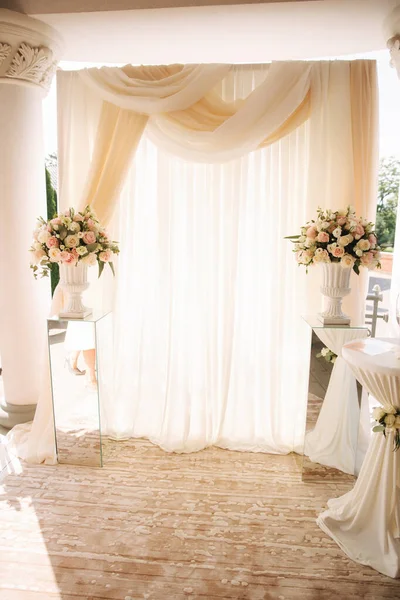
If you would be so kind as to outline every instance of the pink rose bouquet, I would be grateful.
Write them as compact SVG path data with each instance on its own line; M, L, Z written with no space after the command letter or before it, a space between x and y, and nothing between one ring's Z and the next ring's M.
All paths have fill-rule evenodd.
M112 271L115 275L113 260L119 252L118 243L110 240L108 234L99 222L93 210L88 206L81 212L77 212L72 208L47 221L40 217L33 233L33 243L30 249L31 257L31 266L34 276L48 276L54 265L59 264L75 265L80 261L90 266L98 264L100 277L105 265L109 264Z
M298 264L307 267L312 264L338 262L345 268L351 268L359 275L359 266L364 266L371 270L380 267L380 250L374 229L374 224L362 218L357 217L353 208L349 206L347 209L335 211L318 209L316 219L310 221L301 227L300 234L286 237L294 244L294 250Z

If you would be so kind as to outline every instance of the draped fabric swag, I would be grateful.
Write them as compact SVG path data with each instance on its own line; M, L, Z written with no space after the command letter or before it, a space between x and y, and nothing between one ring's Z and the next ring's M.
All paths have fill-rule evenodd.
M58 73L59 191L60 207L92 205L101 221L110 224L123 243L115 288L115 375L106 414L107 428L115 435L145 435L168 450L191 451L213 444L239 449L286 452L302 448L308 367L305 352L308 343L299 314L319 310L319 273L299 274L284 236L296 232L301 223L314 214L317 206L339 208L351 204L366 217L374 217L377 158L377 86L375 61L353 61L273 63L269 65L177 65L157 67L110 67ZM160 307L146 313L146 320L160 319L154 327L164 331L161 336L127 353L121 312L128 307L120 298L129 298L137 309L140 295L126 284L143 285L135 279L144 270L137 257L148 248L153 253L146 264L154 266L154 278L170 277L168 286L161 281L158 292L181 304L186 322ZM50 403L44 399L23 454L30 461L50 460L53 452L49 435L39 439L39 430L50 431ZM139 394L128 374L143 349L159 385ZM191 313L174 285L183 284L185 270L193 265L210 273L209 277L198 271L187 273L192 286L198 285L197 310ZM352 278L353 294L346 307L354 317L362 318L366 277ZM193 262L181 260L181 255L171 244L193 225ZM176 328L193 327L193 320L203 318L204 335L191 329L196 343L174 339ZM173 361L182 361L182 355L157 353L160 340L177 345L192 358L183 361L174 376ZM248 359L239 352L249 336L246 327L254 328L252 335L257 355ZM133 311L129 318L136 324L129 332L136 336L147 327ZM219 313L208 317L207 295L220 303ZM154 246L141 234L135 219L142 219ZM153 221L140 212L153 202L156 212ZM143 402L150 417L156 414L154 427L145 425ZM171 262L166 266L155 253L168 250ZM260 321L252 322L251 311L257 304ZM179 185L178 178L189 177L190 186ZM268 361L264 378L259 379L264 360ZM194 303L192 287L186 304ZM268 239L263 238L262 227L268 228ZM245 276L246 264L250 265L251 276ZM166 423L176 419L175 425L168 430ZM141 310L149 311L143 296ZM98 289L111 283L99 280ZM214 250L208 260L201 256ZM289 369L292 377L283 382ZM199 224L203 214L207 225ZM256 234L249 234L259 222ZM170 329L164 332L165 319Z

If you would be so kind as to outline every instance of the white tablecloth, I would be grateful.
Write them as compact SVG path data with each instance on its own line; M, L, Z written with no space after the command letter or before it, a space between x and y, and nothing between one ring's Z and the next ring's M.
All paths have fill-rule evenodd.
M332 350L338 356L333 367L329 383L316 425L312 431L306 434L304 454L313 462L335 468L350 474L355 474L356 455L358 438L360 415L356 380L350 368L342 356L342 349L345 343L355 339L366 337L368 333L367 329L343 329L327 327L313 330L325 346Z
M317 520L318 525L335 540L348 556L357 562L370 566L388 576L395 578L400 577L400 451L393 452L393 434L374 433L357 481L353 490L339 498L328 501L328 508ZM396 355L395 346L375 339L367 339L348 343L344 346L342 353L357 378L384 407L400 407L400 361Z

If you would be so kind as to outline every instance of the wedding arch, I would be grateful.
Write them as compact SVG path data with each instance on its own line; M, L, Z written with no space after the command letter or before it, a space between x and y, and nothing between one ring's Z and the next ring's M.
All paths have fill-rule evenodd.
M365 217L374 219L377 164L377 81L375 61L358 61L280 62L263 65L189 65L108 67L57 72L60 208L92 206L106 226L112 221L136 257L134 266L122 247L115 303L117 363L114 376L112 400L107 410L107 428L114 434L144 435L168 450L191 451L213 444L234 449L289 452L302 446L308 368L301 350L306 338L299 319L300 311L314 312L318 307L318 275L299 276L282 237L315 212L316 206L338 208L351 204ZM45 380L32 431L27 437L21 428L22 456L33 461L54 460L49 389ZM168 188L180 188L171 171L191 178L182 195L189 194L193 201L190 209L170 194L165 200L167 217L152 177L146 179L150 163L163 166ZM136 303L141 296L142 320L139 324L138 309L132 317L136 333L144 331L148 337L128 355L121 317L127 298ZM365 277L353 282L352 315L360 318L364 309ZM203 286L193 278L186 290L192 308L185 307L184 296L170 290L177 282L184 287L185 274L195 270L203 279ZM143 274L150 263L155 272L145 291L138 290L128 273ZM129 213L138 212L138 192L142 211L150 200L160 213L151 219L143 212L141 226ZM131 373L128 377L126 360L137 361L140 354L144 362L141 384ZM143 298L150 289L152 298L175 294L167 312L165 306ZM149 242L142 233L148 223L158 232ZM210 198L205 207L194 194L200 189ZM150 380L150 371L160 376L159 389ZM256 183L242 183L249 168ZM148 323L158 317L159 335ZM187 175L188 163L198 165L194 174ZM256 322L251 314L252 303L258 304ZM161 354L153 355L156 346L169 347ZM243 264L253 264L251 277ZM163 263L167 247L169 264ZM63 299L57 293L54 306ZM255 347L258 354L249 359Z

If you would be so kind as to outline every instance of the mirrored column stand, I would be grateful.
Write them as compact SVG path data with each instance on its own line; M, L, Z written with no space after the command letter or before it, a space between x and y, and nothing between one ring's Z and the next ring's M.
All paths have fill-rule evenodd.
M58 462L77 465L94 466L103 467L103 451L102 428L105 418L103 409L112 384L112 316L110 312L91 314L83 319L73 319L54 317L47 320L48 343L50 364L56 449Z

